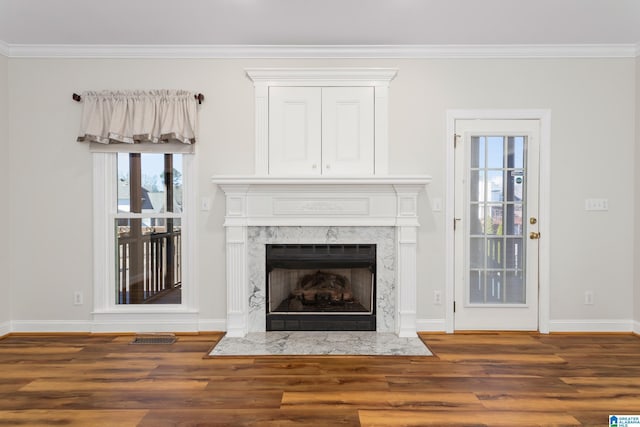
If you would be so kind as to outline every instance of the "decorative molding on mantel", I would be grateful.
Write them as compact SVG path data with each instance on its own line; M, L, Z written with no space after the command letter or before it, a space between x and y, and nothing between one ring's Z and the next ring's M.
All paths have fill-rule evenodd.
M0 54L14 58L122 58L145 59L205 59L228 58L250 58L273 59L282 58L309 59L313 58L414 59L444 59L537 58L626 58L639 56L637 44L536 44L430 45L204 45L159 45L33 44L10 44L0 40Z
M432 181L430 176L382 176L333 178L301 177L216 176L211 179L226 193L226 209L225 226L394 226L403 225L418 226L417 211L417 195Z

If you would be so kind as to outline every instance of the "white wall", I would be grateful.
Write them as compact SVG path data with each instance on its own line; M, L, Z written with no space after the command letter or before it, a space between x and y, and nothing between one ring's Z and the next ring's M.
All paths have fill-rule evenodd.
M12 156L15 190L11 195L12 229L21 231L13 235L14 292L13 321L87 321L91 319L92 267L91 157L86 146L75 141L82 106L70 100L73 91L110 89L182 88L200 91L207 97L200 110L200 142L197 149L199 195L215 198L211 212L198 212L197 254L201 316L206 319L225 318L225 277L223 217L224 197L209 181L213 174L251 174L253 170L253 86L242 70L247 67L282 66L367 66L400 68L390 90L390 172L394 174L432 174L433 182L420 202L422 210L419 238L419 319L443 319L445 306L432 305L433 290L444 290L445 266L444 213L431 213L429 198L445 198L445 113L447 109L494 108L543 108L552 110L551 173L551 318L556 320L631 321L633 314L633 237L634 147L634 59L454 60L91 60L15 58L10 63L11 126L14 137ZM610 211L597 213L583 211L586 197L608 197ZM71 294L77 290L84 292L86 304L74 307ZM582 304L585 289L595 292L595 305Z
M9 247L9 243L10 239L6 237L6 233L11 233L11 228L9 222L9 208L11 188L10 163L10 143L8 118L9 112L8 81L8 58L0 53L0 154L0 180L3 184L3 189L0 198L0 222L3 226L3 242L0 246L0 287L0 293L3 297L0 300L0 336L9 331L9 322L11 319L11 290L10 286L11 266Z
M640 334L640 223L636 217L640 212L640 167L636 167L635 186L634 196L635 196L635 214L636 219L634 224L635 230L635 241L634 264L636 267L634 278L635 278L635 296L634 300L635 314L635 332ZM636 59L635 74L635 94L636 98L635 109L635 141L636 145L635 152L635 164L640 166L640 50Z

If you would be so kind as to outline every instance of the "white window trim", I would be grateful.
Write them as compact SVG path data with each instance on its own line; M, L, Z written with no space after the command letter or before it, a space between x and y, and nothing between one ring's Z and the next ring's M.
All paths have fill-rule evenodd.
M113 222L116 215L115 208L117 197L116 177L117 173L116 153L102 153L94 152L93 157L93 215L94 219L93 242L93 283L94 287L93 332L158 332L162 331L183 332L198 331L198 295L195 254L196 240L195 226L196 222L195 198L196 176L194 155L183 154L183 176L184 180L183 205L187 207L182 215L183 245L182 276L182 303L169 305L124 305L116 304L114 299L115 281L115 243Z

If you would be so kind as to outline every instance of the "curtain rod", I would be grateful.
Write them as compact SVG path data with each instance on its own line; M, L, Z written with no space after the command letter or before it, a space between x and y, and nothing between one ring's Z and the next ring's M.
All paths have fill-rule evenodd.
M198 104L202 104L202 103L204 99L204 95L201 93L199 93L193 96L197 101L198 99ZM81 102L82 99L80 94L74 93L73 92L72 99L77 102Z

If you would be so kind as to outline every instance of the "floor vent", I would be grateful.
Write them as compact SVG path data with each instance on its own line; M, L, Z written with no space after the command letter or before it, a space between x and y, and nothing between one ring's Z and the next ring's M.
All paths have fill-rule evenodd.
M170 334L158 334L156 335L142 335L136 336L130 344L171 344L175 343L177 339L174 335Z

